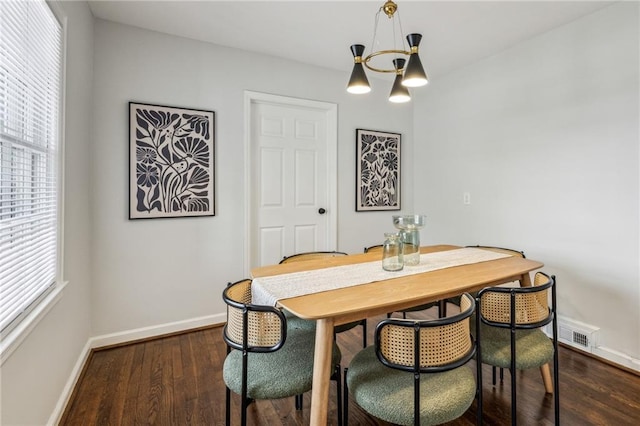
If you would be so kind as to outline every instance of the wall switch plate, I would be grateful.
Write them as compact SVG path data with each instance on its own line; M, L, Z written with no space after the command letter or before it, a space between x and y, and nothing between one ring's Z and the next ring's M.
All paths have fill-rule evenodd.
M469 192L464 192L463 195L463 204L466 205L470 205L471 203L471 196Z

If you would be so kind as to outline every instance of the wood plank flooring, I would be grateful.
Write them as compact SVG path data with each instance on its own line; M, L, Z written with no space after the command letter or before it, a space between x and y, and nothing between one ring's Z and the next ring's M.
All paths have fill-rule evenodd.
M221 326L93 352L75 389L61 421L60 425L224 425L225 411L225 389L221 370L226 353ZM640 377L563 346L560 350L560 375L561 423L566 426L605 425L640 425ZM518 373L518 425L553 425L553 395L546 395L538 369ZM309 425L310 393L306 393L302 411L295 411L293 398L270 401L257 401L248 408L249 425ZM506 370L504 384L491 385L491 367L483 366L484 407L483 416L485 425L510 425L510 374ZM343 354L342 365L347 367L349 361L361 347L360 327L338 335L338 342ZM350 400L349 409L349 425L389 425L367 415ZM331 382L329 417L330 424L337 424L335 382ZM475 402L464 416L448 425L475 425ZM239 397L233 394L232 425L239 424ZM368 319L370 344L375 325L382 317ZM412 313L413 318L429 314Z

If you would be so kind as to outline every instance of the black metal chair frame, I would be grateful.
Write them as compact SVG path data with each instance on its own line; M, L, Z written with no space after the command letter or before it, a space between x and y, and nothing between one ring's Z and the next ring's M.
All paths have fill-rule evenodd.
M558 339L556 305L556 276L541 273L550 280L546 283L530 287L511 288L507 287L489 287L479 291L476 300L476 326L478 365L481 365L481 347L482 343L481 332L481 323L496 327L510 329L510 358L511 364L510 368L511 382L511 424L515 426L517 422L516 417L517 412L516 397L516 330L538 329L552 322L552 339L554 352L553 359L554 411L556 425L560 425L559 414L559 384L558 361ZM544 320L534 323L520 324L516 323L516 294L530 294L547 290L551 288L551 307L549 307L549 315ZM510 294L510 323L496 322L488 320L481 314L481 299L482 295L489 292L506 293ZM494 371L494 385L495 383L495 369Z
M348 255L347 253L338 251L315 251L311 252L308 252L298 253L288 256L284 256L282 260L278 263L280 264L284 263L284 262L297 257L313 254L333 254L341 256L344 255Z
M381 244L377 244L379 245L368 246L370 247L365 247L363 252L366 253L368 253L370 250L380 248L380 249L384 246Z
M503 250L508 252L512 252L521 254L522 258L526 258L526 257L523 251L502 247L497 246L477 245L468 245L467 248L478 248L483 249L481 248L492 249Z
M247 379L248 363L248 355L250 352L261 353L267 353L274 352L282 348L285 343L287 335L287 321L282 311L276 308L269 306L240 303L228 297L227 292L232 286L246 280L241 280L233 283L229 283L223 292L223 300L228 305L241 310L243 318L242 337L242 343L238 344L229 337L227 331L227 323L223 328L223 339L227 345L227 356L233 348L242 352L241 419L241 425L246 426L247 422L246 408L255 400L247 397L248 377ZM248 327L249 313L252 312L267 312L272 313L278 317L280 321L280 328L281 338L279 342L272 346L255 346L249 345L248 338ZM340 364L336 364L332 372L331 379L336 381L337 387L338 426L342 426L341 368ZM226 390L225 397L225 421L227 426L231 426L231 390L225 385ZM295 395L295 406L296 410L302 410L302 395Z
M426 367L420 367L420 329L443 326L461 321L472 316L476 307L476 301L466 292L462 297L468 297L472 306L466 311L450 317L431 320L412 320L389 318L378 322L375 333L375 350L378 360L384 365L391 368L413 373L414 377L414 426L420 426L420 379L421 373L436 373L448 371L462 366L471 360L479 349L478 343L471 335L472 347L464 356L458 360L445 365ZM386 359L380 350L381 330L386 325L390 325L413 328L415 341L414 348L414 365L408 366L394 363ZM482 425L482 374L481 363L476 363L476 396L477 406L476 421L478 425ZM344 368L344 387L344 412L343 419L344 425L348 426L348 393L347 380L348 368Z

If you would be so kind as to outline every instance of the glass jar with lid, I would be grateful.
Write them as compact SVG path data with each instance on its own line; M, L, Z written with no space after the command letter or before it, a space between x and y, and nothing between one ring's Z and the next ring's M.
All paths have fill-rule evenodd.
M385 233L385 240L383 244L382 257L382 266L385 271L397 271L402 270L404 265L403 258L403 249L401 241L398 234L394 233Z

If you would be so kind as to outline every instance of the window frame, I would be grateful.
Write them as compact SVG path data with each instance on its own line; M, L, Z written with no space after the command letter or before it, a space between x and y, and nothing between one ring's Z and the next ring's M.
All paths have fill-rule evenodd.
M63 280L64 274L64 190L65 186L64 177L65 128L66 118L65 109L66 101L66 76L68 19L62 8L57 2L48 0L40 0L49 10L60 27L60 61L58 93L57 141L56 164L57 181L56 190L56 249L55 270L53 283L46 288L6 329L0 332L0 367L29 335L46 315L61 299L68 283Z

